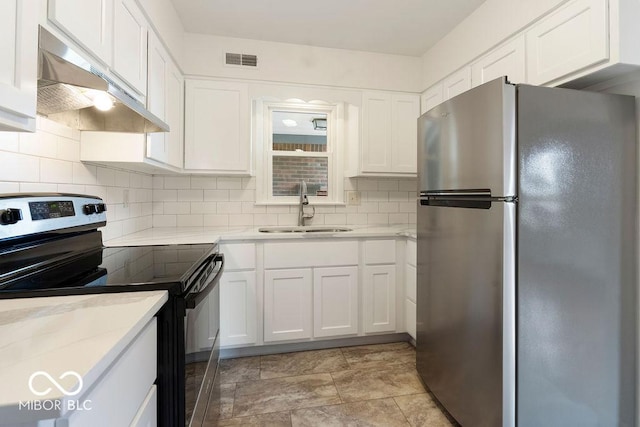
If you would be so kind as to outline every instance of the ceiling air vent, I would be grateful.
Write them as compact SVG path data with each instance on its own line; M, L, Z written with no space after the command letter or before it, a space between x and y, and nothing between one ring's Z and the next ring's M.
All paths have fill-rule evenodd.
M257 56L255 55L234 53L225 53L225 65L238 66L257 67Z

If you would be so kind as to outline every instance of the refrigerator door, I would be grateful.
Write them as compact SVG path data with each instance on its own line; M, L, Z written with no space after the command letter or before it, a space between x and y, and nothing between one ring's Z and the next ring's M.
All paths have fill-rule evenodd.
M424 382L451 414L463 425L484 426L512 426L515 420L515 224L515 203L507 203L516 195L515 88L501 78L475 88L450 100L427 112L419 120L418 147L419 190L421 195L417 215L418 242L417 325L417 368Z
M516 194L515 119L515 86L506 83L506 79L503 77L479 86L437 106L419 118L418 145L418 174L420 191L488 189L493 196L512 196Z
M633 426L637 401L635 388L637 324L636 304L637 224L637 156L635 100L631 97L558 89L518 86L519 187L518 260L518 405L518 426Z
M465 208L418 205L418 216L417 358L417 369L428 388L458 422L464 426L492 427L513 424L514 392L514 355L515 351L513 313L515 286L514 279L515 203L488 202L489 208Z

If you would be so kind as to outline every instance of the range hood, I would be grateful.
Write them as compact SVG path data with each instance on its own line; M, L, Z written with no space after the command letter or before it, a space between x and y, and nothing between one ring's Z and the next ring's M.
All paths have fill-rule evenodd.
M148 111L143 104L106 76L43 27L39 27L39 59L37 105L37 113L75 129L83 130L138 133L159 132L169 131L169 126L156 116ZM106 111L100 109L100 101L104 104L103 108L110 108Z

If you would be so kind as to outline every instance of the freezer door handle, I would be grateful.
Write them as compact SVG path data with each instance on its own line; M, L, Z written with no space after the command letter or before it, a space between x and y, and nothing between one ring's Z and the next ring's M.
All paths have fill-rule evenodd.
M455 191L445 190L443 191L428 191L420 192L419 204L422 206L435 206L446 207L463 208L490 209L493 202L500 202L513 203L517 202L517 196L495 197L491 196L491 190L477 190Z

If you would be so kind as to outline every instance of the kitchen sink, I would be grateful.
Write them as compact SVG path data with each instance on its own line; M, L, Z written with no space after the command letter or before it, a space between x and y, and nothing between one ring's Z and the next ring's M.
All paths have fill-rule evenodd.
M352 229L344 227L328 226L279 226L277 227L262 227L258 229L259 232L266 233L330 233L345 232L352 231Z

